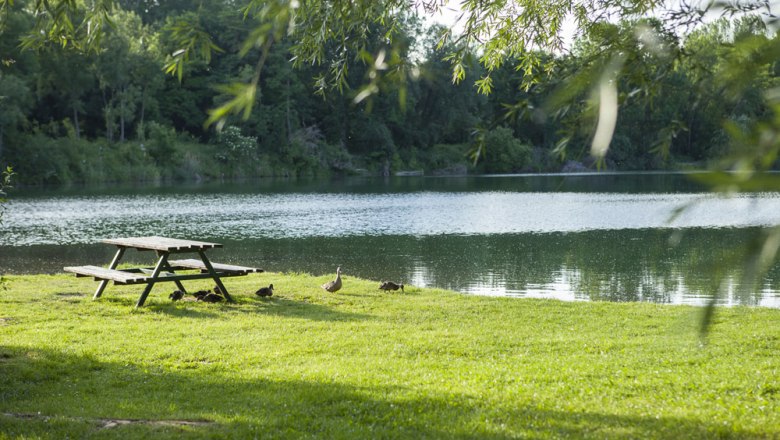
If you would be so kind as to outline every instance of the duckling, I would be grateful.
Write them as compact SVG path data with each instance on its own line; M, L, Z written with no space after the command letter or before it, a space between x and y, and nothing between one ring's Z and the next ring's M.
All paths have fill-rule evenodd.
M209 292L207 294L201 297L198 297L198 300L201 301L211 303L216 303L224 300L224 297L215 293Z
M204 290L201 290L194 292L193 295L194 296L199 300L200 300L207 295L211 293L210 291Z
M327 291L331 292L335 292L341 289L342 285L342 281L340 275L340 267L337 267L337 272L336 270L337 275L335 280L326 283L320 286Z
M404 292L404 285L402 284L398 284L391 281L383 281L379 287L379 289L387 291L390 290L396 291L400 288L401 291Z
M176 301L181 300L184 296L185 294L186 293L180 290L176 290L170 294L169 297L172 301Z
M273 295L273 292L274 288L273 284L271 284L267 287L263 287L256 291L255 294L261 297L269 297Z

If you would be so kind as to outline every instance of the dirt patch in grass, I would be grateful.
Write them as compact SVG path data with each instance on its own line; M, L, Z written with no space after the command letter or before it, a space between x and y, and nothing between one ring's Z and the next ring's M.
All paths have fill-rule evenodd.
M154 420L132 419L99 419L95 420L100 424L102 429L108 429L120 426L132 424L140 424L166 426L205 426L214 424L214 422L203 420Z
M63 418L72 420L93 422L102 429L109 429L127 425L137 424L163 426L204 426L213 425L214 422L206 420L161 420L139 419L121 419L105 418L93 419L77 417L58 417L56 418ZM7 413L2 413L3 416L20 419L37 419L46 420L55 418L54 416L50 416L38 414Z

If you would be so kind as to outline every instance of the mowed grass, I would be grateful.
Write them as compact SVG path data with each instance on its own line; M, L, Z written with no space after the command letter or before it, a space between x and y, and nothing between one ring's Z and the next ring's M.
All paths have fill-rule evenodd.
M406 293L378 291L378 282L345 277L342 292L328 293L318 287L333 276L268 273L225 280L237 303L170 302L171 282L156 286L143 309L133 308L143 286L109 286L101 299L91 300L96 281L64 275L8 276L5 290L0 290L0 438L502 438L780 438L780 310L742 307L718 309L706 345L698 335L700 308L636 303L569 302L468 296L441 290L408 287ZM257 298L252 292L272 282L276 288L273 298ZM192 281L186 286L192 291L213 286Z

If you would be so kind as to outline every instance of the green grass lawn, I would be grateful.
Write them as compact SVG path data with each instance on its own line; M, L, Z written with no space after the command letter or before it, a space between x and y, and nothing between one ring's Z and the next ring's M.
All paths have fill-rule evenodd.
M93 302L94 280L65 275L9 276L0 296L0 438L303 438L663 438L780 438L780 310L742 307L718 309L706 345L698 337L700 308L636 303L571 302L467 296L443 290L408 288L404 294L378 291L378 282L345 277L343 290L332 295L317 286L333 277L270 273L225 280L237 303L170 302L171 282L156 286L143 309L133 309L143 286L109 286L101 299ZM252 292L272 282L276 289L272 299L257 298ZM208 284L190 282L188 289L211 288Z

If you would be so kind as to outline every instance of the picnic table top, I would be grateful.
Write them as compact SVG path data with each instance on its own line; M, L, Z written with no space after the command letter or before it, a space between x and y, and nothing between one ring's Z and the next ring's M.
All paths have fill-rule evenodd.
M198 241L171 238L155 236L146 236L142 237L131 237L104 239L101 242L127 248L133 248L141 250L172 251L195 251L222 247L222 244Z

